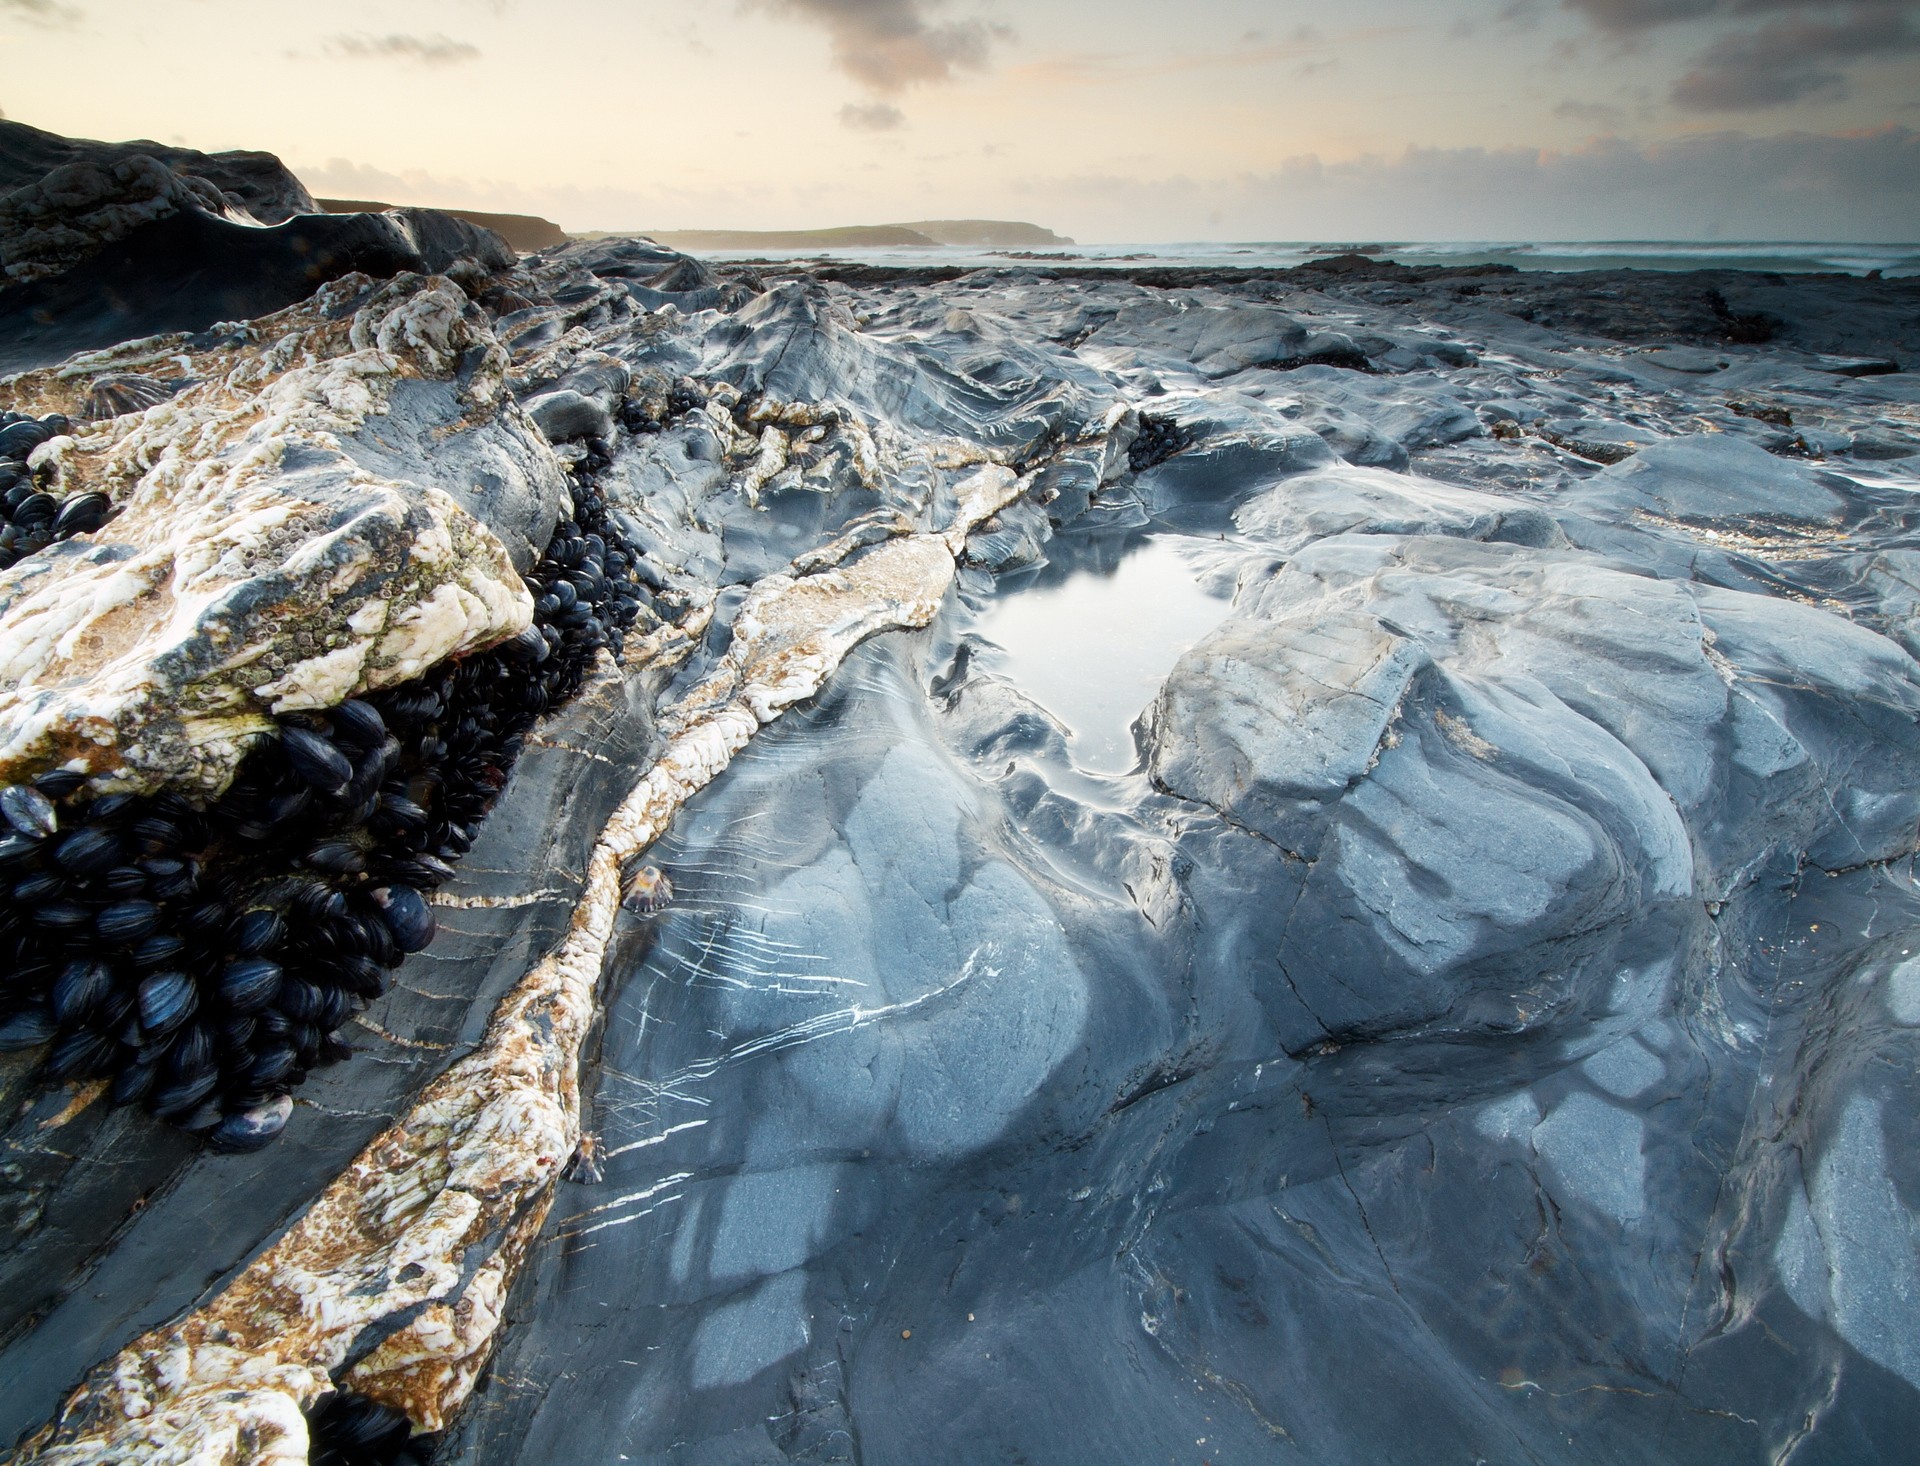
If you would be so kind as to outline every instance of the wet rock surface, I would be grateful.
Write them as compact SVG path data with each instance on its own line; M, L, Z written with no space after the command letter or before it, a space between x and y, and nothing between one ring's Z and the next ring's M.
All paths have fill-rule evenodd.
M1920 1381L1914 1066L1920 1054L1920 671L1913 654L1920 394L1912 375L1841 369L1917 346L1910 282L1734 279L1662 338L1651 323L1699 280L1442 276L1356 265L1206 281L994 271L950 279L716 269L647 245L604 240L538 255L475 294L502 394L464 430L525 440L592 485L636 555L650 632L543 724L434 910L442 934L347 1031L362 1053L303 1084L278 1143L236 1156L8 1062L18 1206L8 1239L0 1435L69 1415L22 1458L81 1461L116 1429L152 1459L299 1460L309 1437L387 1436L397 1408L435 1462L1148 1460L1839 1461L1902 1460ZM1136 711L1130 770L1081 767L1066 709L1048 706L987 631L1009 597L1126 562L1151 535L1158 565L1219 599ZM457 364L333 435L359 472L423 476ZM553 532L535 491L468 498L517 577ZM151 361L130 348L0 403L42 416ZM1504 289L1613 298L1606 315L1541 323L1486 299ZM0 571L3 591L115 534L117 518ZM83 433L36 460L51 482L83 461ZM271 333L225 348L237 364L271 355ZM123 1409L134 1390L191 1426Z

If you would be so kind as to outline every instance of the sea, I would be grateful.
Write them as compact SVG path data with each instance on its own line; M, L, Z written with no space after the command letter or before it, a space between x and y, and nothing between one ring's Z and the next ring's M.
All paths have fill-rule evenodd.
M887 266L952 266L976 268L1025 263L1068 263L1080 266L1150 267L1284 268L1343 252L1357 252L1408 265L1508 264L1524 270L1569 271L1625 268L1670 271L1735 268L1786 273L1845 273L1863 276L1877 269L1885 277L1920 275L1920 244L1626 241L1572 242L1322 242L1209 242L1078 245L1014 249L967 247L898 247L819 250L743 250L695 251L708 259L783 262L824 259Z

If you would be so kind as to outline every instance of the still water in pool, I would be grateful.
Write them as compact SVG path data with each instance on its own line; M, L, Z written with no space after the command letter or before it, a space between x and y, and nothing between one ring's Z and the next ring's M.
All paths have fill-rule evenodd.
M1070 752L1077 766L1094 773L1125 773L1138 763L1130 725L1149 704L1180 655L1227 616L1230 606L1198 584L1193 541L1181 536L1165 535L1142 538L1111 566L1074 569L999 598L982 617L980 633L1001 650L990 663L1068 727Z

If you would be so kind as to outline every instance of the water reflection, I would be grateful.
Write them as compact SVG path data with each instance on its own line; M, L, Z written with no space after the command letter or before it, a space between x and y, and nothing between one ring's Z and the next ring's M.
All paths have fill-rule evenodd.
M1151 701L1179 656L1228 615L1229 603L1201 588L1195 541L1179 535L1150 535L1120 546L1106 544L1080 564L1042 576L1026 589L1005 589L983 615L979 633L997 648L983 659L1069 727L1069 750L1077 766L1092 773L1125 773L1138 763L1130 725Z

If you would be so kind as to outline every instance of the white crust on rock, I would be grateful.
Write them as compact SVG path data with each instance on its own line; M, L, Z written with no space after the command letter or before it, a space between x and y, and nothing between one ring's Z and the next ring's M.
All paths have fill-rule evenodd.
M529 626L533 605L500 539L441 488L376 476L341 453L341 440L384 412L403 379L445 379L464 368L460 399L478 416L503 392L505 354L459 288L445 279L407 275L376 285L359 276L332 282L306 303L236 330L260 343L184 354L184 338L161 338L113 354L165 361L193 381L169 400L44 443L35 456L63 493L105 491L121 511L102 530L48 549L0 574L0 783L58 765L87 770L98 788L220 790L274 713L332 705L357 692L406 681L444 657L493 644ZM86 390L71 364L0 383L0 398L49 410Z

